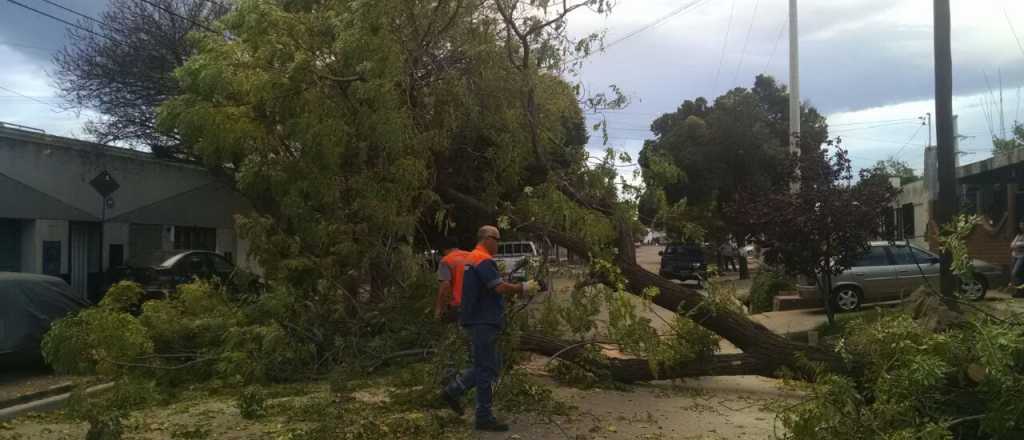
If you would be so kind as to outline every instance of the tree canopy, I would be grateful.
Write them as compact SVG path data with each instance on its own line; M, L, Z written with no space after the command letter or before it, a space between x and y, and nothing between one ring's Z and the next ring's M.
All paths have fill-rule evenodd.
M167 158L192 159L196 157L173 129L161 132L156 129L156 108L179 92L179 85L173 75L175 69L183 65L195 51L195 45L188 35L193 32L206 32L203 28L229 11L223 3L197 0L155 0L144 2L133 0L111 0L107 9L98 20L99 24L83 19L78 23L82 28L94 30L90 32L68 27L68 44L53 57L57 69L52 76L61 96L71 108L93 110L101 116L86 125L87 132L101 142L112 142L150 150L156 155Z
M1003 154L1023 148L1024 148L1024 124L1018 122L1014 124L1012 133L1010 137L1003 138L995 136L992 137L993 147L993 153L998 154Z
M741 236L746 234L736 229L738 224L725 216L720 208L734 199L742 188L772 188L786 179L785 162L788 156L789 133L788 122L788 95L785 87L766 75L759 75L751 88L734 88L710 103L703 97L685 101L675 112L662 115L650 124L656 139L646 141L639 158L647 190L641 202L640 218L648 222L656 218L659 207L655 201L663 197L666 207L674 207L684 199L688 210L712 210L711 215L694 215L707 219L704 228ZM827 139L827 124L814 107L803 105L802 114L801 151L814 152Z
M868 169L868 175L881 176L888 178L897 177L900 179L900 186L918 181L923 178L917 175L913 168L911 168L907 162L892 156L884 160L877 161L872 167Z

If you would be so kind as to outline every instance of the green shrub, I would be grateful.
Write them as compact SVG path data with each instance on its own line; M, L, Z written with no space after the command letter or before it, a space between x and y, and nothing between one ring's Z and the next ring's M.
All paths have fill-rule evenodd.
M265 413L267 397L265 392L259 386L248 386L243 389L237 400L237 406L241 415L244 419L251 420L262 417Z
M119 375L129 371L139 358L153 353L154 345L147 333L147 329L135 318L128 313L102 307L83 310L79 313L56 322L44 337L42 343L42 351L47 363L60 373L84 375L97 374L109 376Z
M816 383L806 386L808 398L796 406L786 409L780 416L790 439L798 440L828 438L834 440L872 439L1024 439L1024 403L1018 396L1024 386L1024 325L981 316L971 317L944 331L935 331L923 320L913 320L909 313L899 312L849 322L837 346L839 353L849 361L849 376L824 371Z
M130 281L120 281L109 288L98 306L121 312L131 312L136 311L141 303L145 293L140 284Z
M778 272L769 270L762 270L755 275L750 289L749 300L749 307L750 313L760 313L772 310L774 298L782 291L792 290L796 289L796 284L792 279Z

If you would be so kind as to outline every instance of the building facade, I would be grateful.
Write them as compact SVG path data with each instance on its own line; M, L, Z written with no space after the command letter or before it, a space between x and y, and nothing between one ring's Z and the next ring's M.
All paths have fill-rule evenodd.
M142 266L159 264L155 260L168 251L182 249L203 249L221 253L243 268L255 268L248 256L248 243L236 236L234 216L251 209L244 198L199 166L160 159L147 153L13 128L0 124L0 271L40 273L63 277L77 294L95 300L104 284L104 275L109 269L127 265Z

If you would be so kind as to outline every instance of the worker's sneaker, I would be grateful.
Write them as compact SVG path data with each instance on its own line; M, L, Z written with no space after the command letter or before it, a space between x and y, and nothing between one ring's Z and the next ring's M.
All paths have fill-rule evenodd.
M481 431L500 432L504 432L509 431L509 425L505 423L501 422L496 419L492 418L492 419L481 420L477 420L475 424L475 429Z
M440 399L454 412L460 417L464 415L464 410L462 405L458 398L450 395L445 389L440 392Z

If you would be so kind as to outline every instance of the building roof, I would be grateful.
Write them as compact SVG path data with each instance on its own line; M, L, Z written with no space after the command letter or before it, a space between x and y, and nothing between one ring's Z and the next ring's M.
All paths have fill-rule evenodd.
M45 145L53 147L64 148L93 153L98 152L115 156L119 156L136 160L160 162L185 167L201 169L206 169L195 164L159 157L148 152L122 147L114 146L77 139L53 135L40 131L12 127L11 125L0 122L0 139L8 139Z
M987 183L1003 183L1015 181L1014 170L1024 169L1024 150L1015 150L1007 153L995 154L993 157L976 162L961 166L957 170L957 178L962 183L972 183L976 184Z

